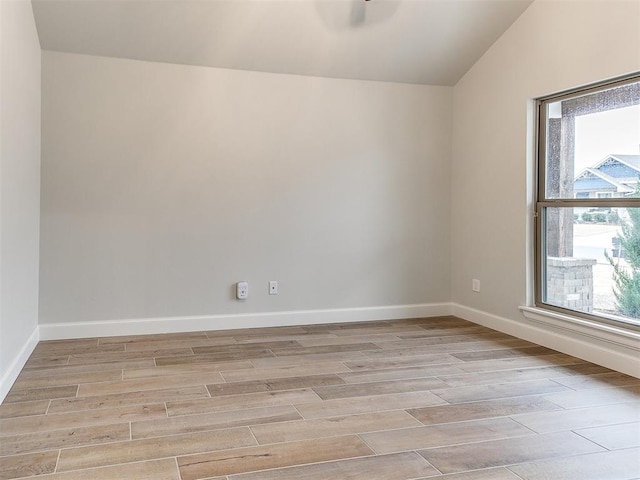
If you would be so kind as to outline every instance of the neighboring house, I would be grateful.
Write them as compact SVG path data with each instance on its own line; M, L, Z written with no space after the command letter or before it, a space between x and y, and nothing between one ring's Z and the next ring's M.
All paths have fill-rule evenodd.
M640 173L640 155L623 155L613 154L606 157L592 168L587 168L577 175L573 184L575 198L616 198L628 196L636 190Z

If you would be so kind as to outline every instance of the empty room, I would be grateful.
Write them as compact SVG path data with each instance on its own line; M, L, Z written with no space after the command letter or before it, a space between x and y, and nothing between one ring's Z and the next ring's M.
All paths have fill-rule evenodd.
M640 480L640 0L0 0L0 480L32 478L46 480L327 480Z

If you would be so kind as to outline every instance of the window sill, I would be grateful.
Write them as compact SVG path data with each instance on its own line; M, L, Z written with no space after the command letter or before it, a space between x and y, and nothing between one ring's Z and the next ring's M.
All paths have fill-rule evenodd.
M525 317L531 321L567 331L571 333L577 333L584 336L632 349L640 352L640 333L632 330L614 326L554 312L540 308L534 307L521 306L520 309Z

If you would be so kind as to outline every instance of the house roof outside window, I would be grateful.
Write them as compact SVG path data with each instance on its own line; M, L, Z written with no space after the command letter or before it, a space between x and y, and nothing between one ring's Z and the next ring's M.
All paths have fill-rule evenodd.
M640 174L640 155L632 155L610 154L594 166L581 171L574 179L574 192L582 198L596 197L598 192L611 192L617 197L621 197L629 195L635 192Z

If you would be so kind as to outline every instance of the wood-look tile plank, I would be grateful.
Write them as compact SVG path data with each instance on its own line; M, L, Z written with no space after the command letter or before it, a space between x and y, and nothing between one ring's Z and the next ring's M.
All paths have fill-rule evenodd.
M307 465L234 475L230 476L229 480L325 480L330 479L353 480L363 478L370 480L409 480L424 477L438 476L438 471L421 457L413 452L364 457Z
M640 378L636 378L622 373L614 372L601 374L574 376L556 379L557 382L576 390L593 389L597 389L614 387L635 386L640 385Z
M178 355L189 356L193 356L191 349L183 348L177 349L169 349L157 351L126 352L119 352L116 354L102 353L75 355L70 356L68 362L69 365L107 364L107 363L146 359L157 357Z
M418 325L422 328L432 328L436 326L439 328L445 328L477 326L477 324L452 315L439 315L441 316L421 317L414 317L395 320L386 320L387 323L402 325Z
M31 401L15 403L4 403L0 405L0 419L5 419L9 418L22 417L34 415L41 415L45 414L49 405L49 400L40 400L36 401Z
M53 355L49 356L38 356L30 357L27 361L24 368L26 369L44 367L58 366L67 365L69 361L70 357L69 355Z
M407 410L410 414L426 425L508 416L517 414L563 410L559 406L541 397L535 396L526 396L468 403L418 408Z
M98 444L130 439L129 423L119 424L103 425L86 427L68 428L32 433L5 436L0 443L0 456L7 455L13 455L32 452L50 450L58 448L67 448L72 446Z
M338 329L356 329L386 325L395 325L408 324L399 322L401 321L391 320L369 320L367 321L356 321L336 323L331 323L320 325L326 328L331 330ZM318 326L318 325L312 325L308 328L312 328Z
M481 372L452 375L441 375L437 377L451 387L467 386L489 384L514 382L544 379L553 379L558 383L564 384L561 378L570 374L558 367L532 367L534 368L516 369L504 371Z
M303 327L297 326L281 326L279 327L265 327L247 328L223 330L214 330L205 332L209 338L212 338L220 336L253 336L267 338L276 336L289 335L303 334L307 331Z
M303 403L316 401L321 399L310 389L301 389L299 390L292 390L260 393L240 395L232 395L183 401L167 402L167 410L170 417L181 415L189 415L230 410L284 405L288 405L296 403Z
M521 424L538 433L548 433L555 432L615 424L636 422L640 421L640 409L638 404L628 403L618 405L614 408L607 406L600 406L560 411L550 412L542 412L525 414L513 416L513 418Z
M551 380L537 380L525 382L516 382L504 384L482 385L435 390L431 391L449 403L462 403L501 398L531 395L538 395L563 391L567 391L568 387L563 386Z
M44 387L42 388L18 390L12 389L5 398L4 403L10 403L31 401L47 399L58 399L63 398L76 397L78 385L70 385L66 386Z
M85 337L87 338L82 338L60 339L44 340L41 342L48 344L66 344L71 345L80 344L84 344L88 342L97 342L99 339L99 337Z
M415 338L399 339L386 341L380 340L374 343L378 344L383 349L391 349L406 348L432 346L447 344L466 343L476 342L484 340L491 340L500 339L503 337L498 337L492 333L476 333L474 334L439 336L434 336L422 338Z
M74 351L78 349L98 348L98 338L89 338L87 339L59 340L46 340L38 342L31 355L50 355L62 352L69 355L69 351Z
M564 354L554 354L550 355L530 356L485 360L469 361L458 364L458 368L468 373L494 371L501 371L513 369L533 367L546 367L584 363L584 361Z
M466 333L458 332L453 332L446 335L441 335L433 334L432 331L426 331L425 334L396 334L403 341L415 342L423 340L434 346L447 344L452 345L459 343L471 343L484 340L495 341L499 346L501 341L511 338L504 333L479 329L475 329ZM496 348L502 348L500 346Z
M274 391L291 390L332 385L340 385L346 383L336 374L327 374L323 375L312 375L301 377L291 377L262 380L255 380L244 382L240 382L217 384L207 386L211 396L240 395L250 393L270 392Z
M156 366L153 358L146 358L144 359L133 360L118 362L99 363L84 365L69 365L46 367L26 369L21 372L20 377L25 378L47 377L54 375L67 375L107 371L121 371L125 369L142 369Z
M388 358L418 356L440 353L448 353L489 350L493 350L501 348L506 348L529 345L529 342L518 339L497 340L493 339L470 342L463 342L448 344L411 346L362 351L364 355L371 358Z
M564 372L568 375L574 375L578 376L587 375L592 375L604 373L616 373L606 367L582 361L584 362L580 363L559 366L553 367L558 371Z
M506 349L490 350L475 352L464 352L451 354L464 361L489 360L516 357L521 357L558 354L558 352L545 347L537 346L533 346L529 347L522 347Z
M384 325L401 326L409 326L422 328L426 325L437 324L442 328L445 328L445 325L462 326L462 323L454 323L457 322L466 322L466 326L478 326L478 325L451 315L447 315L445 316L419 317L414 317L398 319L378 320L369 320L370 326ZM330 324L325 324L334 328L360 328L360 322L346 322L348 323Z
M76 471L57 473L36 478L38 480L130 480L180 480L179 473L175 459L164 459L160 460L152 460L134 463L87 469Z
M202 354L194 355L189 353L180 355L174 355L166 356L162 355L156 356L155 360L156 366L165 366L185 364L203 364L238 361L244 361L256 358L273 357L275 356L270 349L262 349L258 350L253 350L249 352L222 352L207 354Z
M251 343L228 345L220 345L197 347L192 348L195 355L205 354L230 353L248 353L267 349L296 347L300 347L301 345L295 341L288 340L290 341L263 341L255 343Z
M362 352L367 352L381 350L381 347L373 343L363 342L365 343L346 344L324 345L309 347L303 347L281 348L271 349L275 355L279 357L290 356L308 355L319 354L357 351Z
M339 328L344 328L343 325L345 324L336 324L332 325L326 324L318 324L316 325L306 325L302 327L307 335L325 335L332 330Z
M461 332L455 334L459 335L474 335L483 336L487 338L512 338L508 334L479 325L475 324L471 324L463 328L472 329L472 333L467 333ZM435 330L442 330L442 328L427 328L426 329L424 325L420 327L424 329L428 332L431 332Z
M382 370L368 370L356 372L343 372L338 375L349 384L374 383L372 382L386 381L403 380L436 376L441 375L464 373L454 365L444 364L442 365L430 365L414 367L406 367Z
M197 387L174 388L125 393L86 397L52 400L48 412L49 414L91 410L101 408L110 408L129 405L138 405L169 401L187 401L202 398L208 398L209 394L205 386L195 386Z
M233 428L156 438L151 438L106 444L104 445L73 448L62 450L58 461L57 472L125 463L183 455L193 453L231 449L257 444L248 427Z
M131 423L131 433L133 439L147 438L189 433L226 428L292 421L303 419L292 405L279 406L249 409L243 409L212 413L179 416L158 420L135 421Z
M266 340L273 341L296 341L301 338L335 338L335 335L327 333L321 334L298 333L296 334L268 336L260 335L238 335L234 337L239 344L249 344L262 343ZM285 348L302 348L298 343L298 346L283 347Z
M534 435L504 440L482 441L471 444L450 446L425 450L418 452L440 471L444 473L454 473L491 467L504 466L553 458L599 452L605 449L571 432L558 433L542 435Z
M246 369L255 368L249 360L239 361L215 363L195 364L184 364L172 365L144 368L125 369L123 372L123 380L138 379L152 377L163 377L179 375L199 374L203 374L219 372L226 370Z
M442 399L429 392L422 391L405 393L352 398L341 399L313 402L300 404L296 402L295 406L300 413L307 419L318 418L323 418L346 415L358 414L391 410L422 407L432 405L441 405L445 403Z
M395 323L404 323L421 325L422 328L433 328L454 327L458 326L463 327L473 326L477 325L467 320L451 315L443 315L443 316L412 318L393 321Z
M136 335L130 335L106 337L102 337L98 338L98 345L113 344L125 344L142 342L143 343L151 341L164 340L181 340L209 338L205 332L178 332L174 333L165 333Z
M418 326L389 324L389 325L362 327L349 329L339 328L329 330L329 333L339 336L353 336L372 335L389 334L397 336L405 334L417 334L424 335L426 332Z
M257 368L250 370L224 371L222 375L227 382L238 382L256 380L261 380L277 378L296 377L325 374L332 374L349 371L349 369L343 363L337 362L327 362L323 363L310 365L298 365L282 367L264 368Z
M256 368L271 368L306 365L315 365L324 362L334 362L355 361L365 358L361 352L357 351L348 351L346 352L334 352L330 353L302 355L275 357L252 359L251 362Z
M344 436L280 444L276 444L244 448L204 454L178 457L178 463L182 480L193 480L217 476L276 468L371 455L373 452L356 436Z
M42 343L39 343L32 354L33 359L34 358L55 355L74 355L90 353L107 352L111 353L116 352L125 352L125 345L103 345L101 346L97 345L97 340L93 340L93 345L89 346L73 345L75 346L64 346L60 345L44 347Z
M348 361L344 362L352 371L365 371L391 369L441 364L462 364L463 362L449 354L434 354L421 356L384 359L366 359L354 361Z
M437 447L439 446L508 438L534 434L528 429L508 418L490 419L408 428L380 432L360 434L360 436L377 454L381 454Z
M113 424L153 418L167 418L164 402L154 404L95 409L87 411L12 418L0 420L0 438L5 436L48 431L61 429Z
M377 335L342 336L336 336L333 338L307 338L309 339L302 338L297 341L304 347L311 347L329 345L339 345L361 343L372 343L379 344L379 342L391 342L401 340L397 336L389 334L381 334Z
M524 480L546 480L551 479L574 480L635 480L640 477L640 448L629 449L573 456L517 465L508 468Z
M482 470L478 470L455 474L448 474L436 477L432 480L521 480L523 479L504 467L499 467L497 468L493 468Z
M48 357L52 355L78 355L100 353L105 353L111 355L124 352L126 347L123 345L111 345L95 346L88 347L60 348L48 350L38 350L37 346L32 355L33 359Z
M640 403L640 386L629 387L598 389L565 392L547 395L544 397L548 400L566 409L621 403L637 402Z
M78 397L134 392L138 392L148 390L156 390L169 387L177 388L219 383L223 383L224 380L219 372L206 372L191 374L171 375L156 377L148 377L117 381L86 384L80 385L78 392Z
M0 480L4 480L38 475L42 475L54 472L58 456L58 449L53 451L33 453L4 457L0 457Z
M379 320L375 321L352 322L331 324L322 324L306 325L302 327L307 334L320 334L328 332L332 330L341 329L358 329L373 326L399 324L398 321L390 321Z
M44 340L38 343L38 346L42 348L63 348L67 347L72 348L76 346L83 346L87 347L96 346L99 344L99 337L94 337L92 338L64 339L52 340Z
M122 379L122 370L115 370L113 371L94 372L67 374L59 375L51 374L47 376L26 378L24 377L19 377L12 387L16 390L34 389L47 387L77 385L83 383L91 383L120 380Z
M167 340L161 340L133 342L126 344L126 351L128 352L159 351L163 349L188 348L200 348L205 347L212 348L218 346L225 346L237 344L237 341L232 337L222 337L212 338L202 337L204 338L192 339L183 339L179 340L175 339Z
M280 443L326 437L338 436L417 426L422 424L405 412L397 410L393 411L335 417L323 419L301 420L278 424L261 425L250 427L259 444Z
M487 333L492 331L484 327L478 325L474 326L456 327L447 328L427 329L422 326L418 325L411 331L406 331L398 333L397 336L403 339L422 338L426 338L439 336L443 336L466 335L480 333Z
M575 430L576 433L607 449L612 450L636 447L640 447L640 422L627 423Z
M327 386L323 387L314 387L313 389L320 398L327 400L389 394L396 393L404 393L418 391L427 391L436 388L441 388L447 384L434 377L425 377L427 378L410 379L406 380L356 384Z

